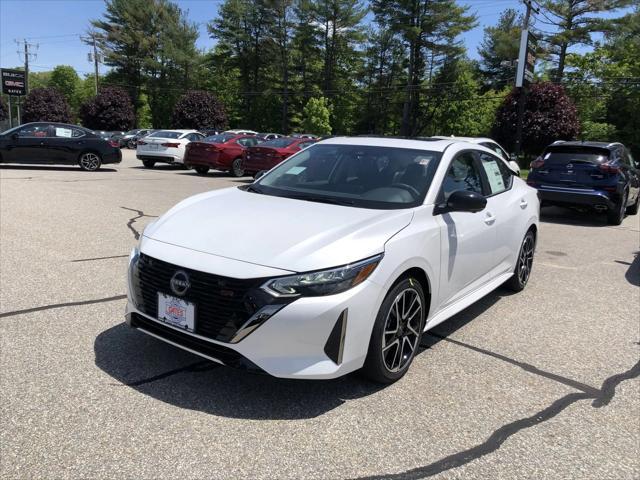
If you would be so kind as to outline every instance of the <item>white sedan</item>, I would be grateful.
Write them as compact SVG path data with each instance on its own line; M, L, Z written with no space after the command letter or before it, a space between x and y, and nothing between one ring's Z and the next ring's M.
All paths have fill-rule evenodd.
M334 378L359 369L376 382L391 383L404 375L416 354L423 332L441 323L503 284L516 291L523 290L529 279L538 232L539 204L535 189L529 187L490 148L450 139L432 141L344 137L325 140L297 153L252 184L203 193L184 200L147 227L129 259L127 324L159 339L216 362L288 378Z
M137 141L136 157L141 160L146 168L153 168L157 162L175 164L184 164L185 147L189 142L204 139L204 135L195 130L158 130Z

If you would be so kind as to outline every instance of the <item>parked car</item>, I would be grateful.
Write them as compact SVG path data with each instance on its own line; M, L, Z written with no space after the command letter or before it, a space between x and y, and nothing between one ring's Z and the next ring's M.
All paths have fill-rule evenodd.
M245 174L242 165L242 157L246 148L254 146L261 142L258 136L228 133L222 134L208 137L200 141L189 144L186 151L185 158L185 166L195 169L198 174L205 175L211 169L226 171L239 178Z
M91 131L81 126L59 123L35 122L25 124L6 131L0 134L0 163L41 164L56 164L79 165L81 169L88 171L96 171L104 164L121 163L122 155L116 142L106 141Z
M138 140L143 137L148 135L155 131L152 129L134 129L124 133L124 135L117 137L121 148L128 148L132 149L136 148Z
M258 133L257 136L261 138L264 141L274 140L275 139L284 137L286 135L275 133Z
M107 131L99 131L95 130L92 132L101 138L108 141L112 139L116 133L117 132ZM119 143L116 141L114 141L114 143Z
M139 140L137 144L136 157L141 160L146 168L153 168L156 163L183 164L186 145L190 142L200 140L204 138L202 134L194 130L160 130L154 132Z
M452 136L448 137L444 136L435 136L431 138L442 139L454 139L484 146L495 152L498 155L507 162L511 169L515 171L520 176L520 167L517 161L511 159L511 157L499 143L490 138L482 137L458 137Z
M269 170L293 154L304 148L316 142L316 140L301 138L283 137L273 140L267 141L246 149L243 154L242 167L246 175L255 175L260 171L265 170Z
M403 377L416 354L422 334L504 284L517 292L525 288L531 273L538 230L539 205L536 191L515 175L503 159L485 147L455 140L429 141L341 137L318 142L292 156L252 184L207 192L184 200L147 227L129 260L126 322L141 331L216 362L289 378L335 378L361 368L374 381L389 383Z
M319 139L319 137L317 135L305 133L294 133L290 135L290 136L294 138L314 139Z
M568 141L558 141L548 146L541 155L532 163L527 181L529 185L537 188L540 199L544 205L555 205L573 207L586 207L601 212L606 212L608 223L618 225L623 221L625 213L637 214L640 201L640 163L634 160L626 147L619 143Z
M252 130L242 129L235 129L231 130L227 130L222 133L228 133L240 135L258 135L258 132Z
M222 132L216 129L212 129L206 128L204 129L200 129L199 132L200 133L204 135L206 137L217 135L221 133L223 133Z

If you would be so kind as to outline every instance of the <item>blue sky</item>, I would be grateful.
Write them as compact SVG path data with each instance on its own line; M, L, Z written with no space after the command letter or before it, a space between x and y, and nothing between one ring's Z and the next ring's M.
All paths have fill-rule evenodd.
M14 41L26 39L31 43L38 44L38 48L33 50L37 55L31 61L32 71L47 71L60 64L72 65L81 75L92 71L92 67L87 58L90 47L82 43L79 36L87 31L90 19L100 18L105 9L103 0L0 0L0 63L2 67L8 68L21 65L24 58L16 53L19 47ZM523 11L522 2L515 0L468 0L460 2L471 6L471 10L477 13L479 26L464 35L463 40L471 58L477 58L477 48L482 39L483 28L496 23L500 13L506 8L511 7ZM189 20L198 24L200 32L198 47L205 50L211 48L214 42L207 36L206 23L216 16L221 0L178 0L177 2L183 10L188 11ZM101 66L103 72L107 67Z

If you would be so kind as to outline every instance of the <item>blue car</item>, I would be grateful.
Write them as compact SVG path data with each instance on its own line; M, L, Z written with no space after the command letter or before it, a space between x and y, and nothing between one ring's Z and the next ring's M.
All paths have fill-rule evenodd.
M542 154L532 163L527 182L530 186L537 188L539 197L543 206L548 205L589 208L601 212L606 212L609 225L618 225L623 221L625 214L637 214L640 201L640 162L635 161L626 147L620 143L565 141L557 141L547 147Z

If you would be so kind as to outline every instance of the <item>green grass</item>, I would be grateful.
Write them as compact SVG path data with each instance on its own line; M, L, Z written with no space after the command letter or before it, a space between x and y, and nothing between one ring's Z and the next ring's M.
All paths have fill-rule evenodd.
M520 177L526 180L528 176L529 172L529 169L520 169Z

